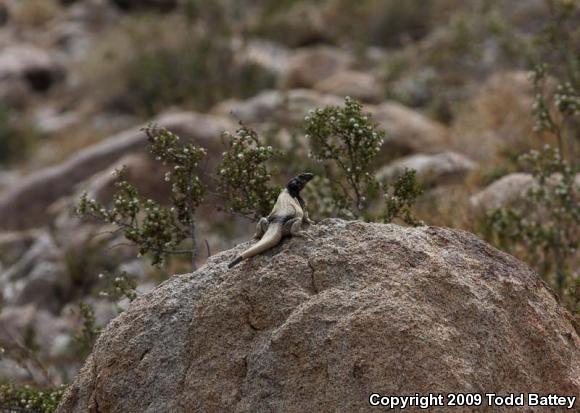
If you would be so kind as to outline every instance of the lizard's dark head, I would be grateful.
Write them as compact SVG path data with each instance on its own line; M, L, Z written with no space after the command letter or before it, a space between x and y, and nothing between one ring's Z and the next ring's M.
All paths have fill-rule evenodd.
M305 186L314 176L312 173L303 173L289 181L286 187L291 196L296 197L298 196L300 192Z

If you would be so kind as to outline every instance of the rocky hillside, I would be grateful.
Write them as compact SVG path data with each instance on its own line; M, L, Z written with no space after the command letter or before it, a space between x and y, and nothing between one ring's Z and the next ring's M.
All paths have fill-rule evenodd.
M62 413L107 412L294 412L317 411L356 412L369 411L368 398L371 393L398 394L465 392L526 392L578 394L580 390L580 340L571 323L571 317L558 304L541 279L528 266L466 232L435 227L405 228L395 225L369 224L329 219L307 230L314 240L293 239L228 271L226 263L248 245L242 245L214 256L203 268L192 274L176 275L130 305L127 311L112 321L98 340L94 350L67 393L58 411ZM532 408L516 408L512 411L537 411Z
M580 89L580 2L565 0L0 0L0 399L6 385L51 391L72 382L89 354L98 334L138 296L144 295L108 329L63 406L81 411L95 401L116 410L139 411L150 398L140 390L162 395L168 405L194 407L191 388L207 406L222 403L238 411L277 410L264 405L274 399L298 404L281 390L306 395L329 375L352 394L353 411L374 382L380 391L425 389L435 373L443 388L486 389L492 379L550 390L550 381L538 382L538 370L554 371L553 384L567 390L579 357L570 352L569 318L580 332ZM312 219L338 218L455 228L474 234L531 266L557 297L555 302L536 276L512 258L487 247L468 233L434 229L406 229L330 221L310 231L320 236L315 249L302 240L291 240L274 252L225 274L221 261L250 236L266 202L244 214L230 209L236 197L220 193L221 166L240 123L256 133L263 153L243 160L259 158L265 171L259 194L272 194L304 170L318 175L303 194ZM140 200L167 207L169 217L186 216L170 209L174 173L149 153L145 127L152 124L168 129L207 153L194 171L206 194L192 215L193 236L173 245L178 252L197 246L195 257L172 254L158 267L116 225L76 213L83 192L107 209L115 207L116 171L124 168L126 178L141 194ZM361 103L363 128L349 115L348 129L364 138L367 153L354 157L365 165L332 162L311 137L312 117L330 106L343 110L347 96ZM436 359L446 368L412 364L448 347L454 356ZM408 170L414 171L413 190L394 189ZM26 403L15 397L14 407L52 413L54 408ZM354 214L335 196L358 197ZM352 175L368 184L360 194L349 186ZM393 205L409 213L410 220L386 214ZM329 403L340 394L328 389L315 403ZM237 189L252 185L236 167ZM292 369L311 372L301 388ZM221 375L201 380L214 361ZM233 315L225 320L212 313L212 304ZM197 266L207 265L194 276L173 277ZM373 326L380 326L398 334L373 335ZM131 387L127 408L116 397ZM292 333L298 324L312 335ZM148 378L162 380L149 387L142 385ZM145 354L138 367L129 359ZM125 332L140 339L123 342ZM134 222L145 221L142 207ZM212 382L225 390L211 393ZM229 355L218 361L220 348ZM305 269L288 274L284 268Z

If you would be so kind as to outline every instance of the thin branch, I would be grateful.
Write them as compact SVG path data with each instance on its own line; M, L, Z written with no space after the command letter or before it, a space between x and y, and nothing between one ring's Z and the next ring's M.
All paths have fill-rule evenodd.
M237 216L248 220L252 222L255 222L255 218L253 217L240 212L235 211L231 209L226 209L218 205L217 209L219 212L223 212L229 214L233 216Z
M33 351L11 334L9 330L5 326L1 325L0 326L8 337L16 346L19 350L23 352L26 357L35 364L40 371L44 377L44 380L51 385L56 386L56 384L50 376L46 367ZM14 359L21 367L25 368L32 377L34 377L33 373L27 365L22 361L22 360Z

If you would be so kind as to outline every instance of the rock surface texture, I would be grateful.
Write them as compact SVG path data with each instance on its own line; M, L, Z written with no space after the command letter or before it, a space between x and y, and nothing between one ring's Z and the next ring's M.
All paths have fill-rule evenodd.
M307 230L314 240L296 238L283 241L281 245L228 271L227 262L248 245L242 245L212 257L206 266L193 274L173 277L148 294L134 301L128 310L109 324L59 407L59 413L72 412L363 412L372 411L367 399L371 393L400 394L462 392L526 392L578 394L580 390L580 338L571 323L571 315L562 309L537 275L524 264L466 232L433 227L407 228L391 225L326 220ZM513 412L536 410L516 407ZM473 411L455 407L456 412ZM447 411L443 407L429 411Z

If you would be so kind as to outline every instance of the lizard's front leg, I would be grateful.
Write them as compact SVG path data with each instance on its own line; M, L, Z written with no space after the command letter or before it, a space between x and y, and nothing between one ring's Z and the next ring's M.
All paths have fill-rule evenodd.
M310 219L307 211L304 211L303 222L310 225L315 225L315 222Z
M261 217L256 226L256 232L254 236L254 238L259 239L264 235L268 228L269 224L269 222L267 218Z
M302 231L302 218L294 218L287 221L284 225L283 230L285 235L304 237L313 240L311 236Z

